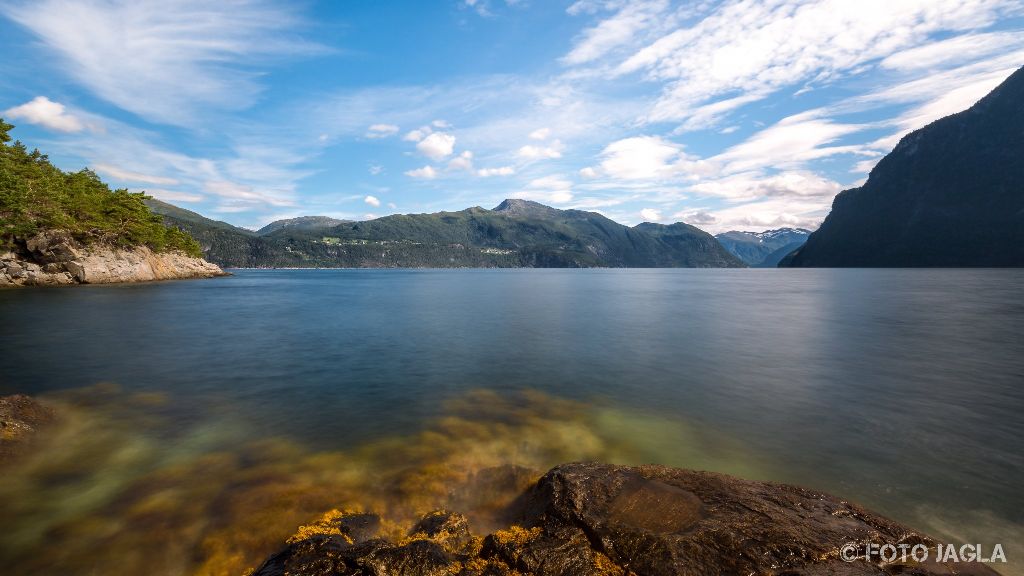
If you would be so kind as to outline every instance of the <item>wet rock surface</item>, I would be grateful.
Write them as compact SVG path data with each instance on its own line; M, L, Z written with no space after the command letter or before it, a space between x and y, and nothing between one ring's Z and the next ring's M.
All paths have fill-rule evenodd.
M106 246L81 246L63 231L46 231L38 234L26 240L22 249L0 253L0 286L31 286L133 282L193 278L204 278L226 275L219 267L202 259L175 252L156 253L145 246L124 249Z
M54 420L55 416L53 411L27 395L0 396L0 465L11 459L27 448L39 429L43 427Z
M465 516L440 510L424 516L402 541L388 541L366 526L380 526L373 514L338 514L325 516L312 530L301 529L285 549L270 558L253 573L260 576L307 575L492 575L519 574L554 575L681 575L760 574L771 575L996 574L984 564L886 561L877 558L844 562L839 550L849 542L935 546L939 543L909 528L837 498L795 486L744 480L724 475L656 466L629 467L577 462L556 467L522 495L506 512L512 524L482 538L471 533Z

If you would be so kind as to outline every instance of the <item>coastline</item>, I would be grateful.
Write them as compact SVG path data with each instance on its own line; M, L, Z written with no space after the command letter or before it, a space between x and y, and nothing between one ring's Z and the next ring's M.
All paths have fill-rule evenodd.
M28 239L19 250L0 253L0 287L56 286L65 285L131 283L184 279L210 278L230 275L215 264L178 252L155 252L147 246L124 248L109 246L82 246L60 231L40 233Z

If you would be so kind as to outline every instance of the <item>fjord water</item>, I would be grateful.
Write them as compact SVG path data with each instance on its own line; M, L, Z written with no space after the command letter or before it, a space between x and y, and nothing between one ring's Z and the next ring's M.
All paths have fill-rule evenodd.
M96 547L128 540L154 573L229 572L281 540L251 542L228 532L223 517L253 524L253 506L270 506L257 523L285 522L284 533L330 499L360 498L343 490L407 466L466 466L512 462L537 467L562 459L601 458L630 463L655 462L793 483L837 494L947 540L1005 546L1011 573L1024 557L1024 444L1024 270L640 270L241 270L225 279L0 292L0 394L37 394L77 411L77 429L51 450L69 451L67 471L59 458L0 480L0 521L11 530L0 546L8 565L38 566L45 547L74 538L60 557L67 574L97 566ZM254 477L252 460L280 458L281 465ZM299 497L325 485L334 490L312 505ZM261 492L234 508L225 504L256 485ZM188 502L205 503L186 520L180 517ZM285 444L304 454L301 460L281 456ZM158 530L157 544L138 534Z

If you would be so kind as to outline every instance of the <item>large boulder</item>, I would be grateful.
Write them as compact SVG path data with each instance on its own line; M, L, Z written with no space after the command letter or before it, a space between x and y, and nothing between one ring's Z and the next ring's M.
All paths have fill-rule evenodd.
M378 537L353 539L344 514L293 541L254 573L259 576L305 575L309 576L360 575L504 575L509 574L562 575L682 575L769 574L773 575L996 574L985 565L974 563L941 564L934 561L915 562L911 557L888 562L876 556L844 562L842 550L847 543L926 547L934 560L937 541L904 526L838 498L795 486L738 479L726 475L656 466L629 467L577 462L554 468L512 505L508 513L516 522L481 539L470 534L464 517L447 512L435 512L423 518L403 541L393 542Z
M25 246L37 261L44 263L50 263L55 262L59 263L74 260L82 256L77 242L65 231L55 230L40 232L26 241Z

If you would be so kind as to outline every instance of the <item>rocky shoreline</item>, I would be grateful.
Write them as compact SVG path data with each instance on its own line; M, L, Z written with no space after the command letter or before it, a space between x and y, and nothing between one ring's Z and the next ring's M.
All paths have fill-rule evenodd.
M215 277L229 275L218 266L204 260L178 252L157 253L145 246L122 248L107 246L83 246L61 231L42 232L26 240L17 251L0 252L0 287L115 283Z
M595 463L571 463L557 466L532 483L540 474L518 466L506 465L483 469L474 475L470 497L452 499L455 506L472 506L473 495L509 492L510 497L483 522L450 510L435 510L408 524L367 510L331 510L298 529L279 550L245 576L598 576L741 575L806 576L999 574L985 563L937 559L942 542L854 504L823 493L791 485L746 480L726 475L652 465L634 467ZM33 450L36 437L57 419L53 409L25 395L0 397L0 465L16 465ZM926 558L882 558L876 548L887 545L897 549L926 549Z
M465 516L444 510L428 513L399 542L380 537L381 518L373 514L332 511L313 524L301 527L285 548L254 571L253 576L413 575L417 576L534 575L554 576L613 575L776 575L997 574L981 563L935 561L936 541L909 528L835 497L793 486L744 480L721 474L652 466L630 467L591 463L574 463L554 467L508 509L508 527L483 537L472 534ZM865 559L843 561L843 548L846 543L928 547L932 561Z

